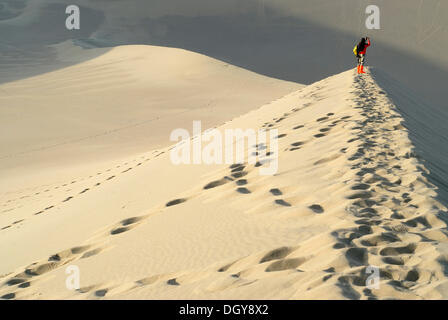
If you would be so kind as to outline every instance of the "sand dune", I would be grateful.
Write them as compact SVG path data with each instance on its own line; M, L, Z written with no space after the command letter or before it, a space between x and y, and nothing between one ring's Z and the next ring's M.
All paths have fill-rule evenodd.
M355 62L350 50L359 37L369 35L375 44L369 49L368 62L386 71L424 98L431 105L445 108L445 83L448 82L447 71L448 61L446 57L448 2L437 0L392 0L373 3L369 0L323 0L319 1L299 0L240 0L236 1L184 0L153 1L141 0L79 0L75 3L81 7L82 21L81 30L65 30L65 7L74 3L70 0L0 0L0 65L2 69L1 83L7 72L8 77L21 78L24 67L10 69L11 59L2 55L4 47L11 46L11 55L33 56L36 62L34 68L26 68L28 72L41 73L52 54L46 49L42 55L42 45L54 44L71 39L96 46L114 46L120 44L142 44L181 48L196 52L272 77L308 84L348 69ZM380 30L370 30L365 27L367 6L377 4L381 13Z
M177 127L190 127L193 120L201 118L204 128L213 127L299 88L300 84L268 78L186 50L151 46L126 46L104 49L83 49L68 41L51 47L57 58L54 63L72 62L72 66L32 77L0 85L0 173L2 177L0 184L0 192L35 187L34 181L39 181L43 175L48 183L48 175L53 175L53 181L66 176L67 166L79 167L80 172L85 172L86 163L118 159L148 150L168 145L170 132Z
M367 0L318 1L262 0L214 1L80 0L81 30L65 29L67 0L0 0L0 269L0 299L448 299L447 264L448 185L445 89L447 76L445 48L447 4L440 1L381 1L381 29L365 30ZM193 120L202 120L202 130L214 128L223 133L228 129L279 130L273 142L250 144L244 156L257 156L257 162L239 161L223 164L175 165L170 157L174 146L169 134L176 128L192 129ZM360 77L350 69L355 60L350 48L364 34L372 37L367 60L376 66ZM70 267L80 268L81 287L75 291L66 286ZM379 270L379 286L374 288L367 285L372 270ZM278 161L279 169L274 175L261 175L261 171Z
M426 178L424 164L416 154L403 118L389 98L390 93L379 87L369 73L359 76L350 70L315 83L238 117L218 127L221 131L231 128L278 129L278 151L270 150L271 144L250 146L248 153L260 151L264 147L273 152L255 164L241 163L217 165L172 165L169 146L103 164L91 164L90 175L75 175L63 181L3 195L0 234L2 262L0 296L9 299L61 298L66 299L240 299L322 299L447 298L447 278L444 270L447 262L446 232L447 210L436 198L439 190ZM65 287L68 265L77 265L81 273L81 288L72 292ZM367 268L372 265L380 268L380 288L366 289ZM276 156L279 162L279 172L272 176L261 176L258 171Z

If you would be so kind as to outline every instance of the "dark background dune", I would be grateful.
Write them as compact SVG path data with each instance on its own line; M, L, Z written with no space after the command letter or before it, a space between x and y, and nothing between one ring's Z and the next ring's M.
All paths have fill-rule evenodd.
M1 65L6 67L5 53L20 49L20 54L39 55L37 47L60 42L69 39L86 39L85 45L106 46L121 44L148 44L177 47L199 52L265 75L308 84L354 66L354 58L351 49L361 36L369 35L374 43L368 53L368 63L382 69L415 91L433 105L443 108L446 104L444 90L448 81L447 34L448 1L435 0L379 0L375 1L355 0L237 0L228 1L208 0L40 0L0 0L0 46L2 53ZM65 7L69 4L78 4L81 9L81 31L69 31L65 29ZM365 10L369 4L378 5L381 11L381 30L368 30L365 26L366 15ZM21 77L19 71L15 75L3 76L3 81ZM47 63L52 52L48 51L41 60Z

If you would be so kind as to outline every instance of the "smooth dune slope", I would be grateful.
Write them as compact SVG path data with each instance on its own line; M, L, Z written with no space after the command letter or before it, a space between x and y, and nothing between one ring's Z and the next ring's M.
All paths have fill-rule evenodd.
M21 207L2 214L0 230L1 281L0 294L3 298L126 299L235 299L242 298L295 299L448 298L446 272L447 257L446 208L435 199L438 191L422 173L427 169L417 157L402 118L384 90L377 85L369 73L359 77L351 69L308 86L220 126L219 130L234 128L278 129L278 151L272 143L250 146L249 153L268 150L272 153L261 158L257 164L242 163L215 165L172 165L169 146L92 169L93 175L72 177L63 183L56 183L14 195L15 199L2 199L3 208ZM66 288L66 268L70 265L79 266L82 287L72 292ZM380 267L380 288L366 288L367 266ZM279 170L274 176L260 176L259 169L271 163L278 156Z
M82 171L93 162L107 161L124 157L170 144L169 135L174 128L190 128L193 120L201 120L204 129L220 124L299 88L300 84L265 77L199 54L180 49L151 46L122 46L105 49L83 49L68 41L51 47L56 57L54 64L70 62L72 66L32 77L0 85L0 193L37 186L42 181L49 183L63 177L75 167ZM32 63L25 59L22 64Z

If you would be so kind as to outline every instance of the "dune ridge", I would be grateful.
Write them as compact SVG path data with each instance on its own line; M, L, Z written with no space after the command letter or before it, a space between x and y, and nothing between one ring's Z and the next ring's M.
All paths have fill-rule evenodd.
M126 158L129 154L136 154L170 144L169 135L174 128L189 126L193 120L201 118L205 129L219 124L297 89L303 85L265 77L200 54L181 49L139 45L121 46L105 49L84 49L74 45L72 41L67 41L51 47L56 57L54 65L70 60L74 65L36 76L0 85L0 173L3 178L0 182L0 192L24 188L37 186L32 182L47 179L51 173L55 176L52 182L62 177L67 178L67 166L89 167L92 163ZM27 68L35 59L25 60L19 63Z
M2 269L0 296L5 299L57 298L68 299L319 299L434 299L447 297L447 241L446 225L448 221L447 209L436 199L438 189L422 174L427 170L416 154L403 119L384 90L377 85L370 73L360 76L350 70L310 85L219 126L219 130L230 128L261 128L278 130L279 150L270 150L270 144L250 146L248 153L267 148L271 153L254 165L242 163L215 165L172 165L169 159L170 146L146 153L105 169L97 176L75 178L71 190L58 193L48 188L58 202L34 195L20 201L37 204L41 211L27 214L22 220L0 228L0 241L8 246L26 233L28 238L43 232L47 235L46 239L37 238L18 251L37 250L41 257L22 265L17 261ZM81 289L73 291L67 290L65 267L77 265L81 272ZM257 170L274 156L278 156L280 168L274 176L261 176ZM379 289L366 287L369 265L380 269ZM48 246L49 238L59 242ZM39 194L46 191L41 188L33 191ZM8 209L8 200L1 203ZM2 214L15 215L13 210Z

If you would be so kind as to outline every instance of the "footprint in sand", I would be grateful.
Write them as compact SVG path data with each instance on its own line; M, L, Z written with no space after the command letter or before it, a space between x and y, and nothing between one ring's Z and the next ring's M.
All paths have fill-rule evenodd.
M245 179L242 179L238 180L235 182L238 186L242 186L247 184L249 182Z
M0 297L0 299L9 300L13 299L17 296L16 295L15 293L9 293L7 294L6 294Z
M236 167L235 166L232 170L231 168L231 173L240 172L244 170L245 168L245 166L244 165L240 165Z
M130 217L132 218L128 218L121 221L121 223L123 226L127 226L133 224L134 224L146 218L144 217Z
M34 215L38 215L44 213L44 212L53 208L54 208L54 206L50 206L48 207L47 207L44 209L34 214Z
M334 154L334 155L321 159L315 162L314 161L314 165L317 165L330 162L340 157L340 154Z
M68 197L64 200L61 202L67 202L71 200L72 198L73 200L73 196L69 196L71 197Z
M251 193L249 189L248 191L248 189L244 187L239 187L241 188L237 188L236 190L238 193L245 194L249 194Z
M276 199L274 202L279 205L287 207L291 207L291 204L282 199Z
M288 149L285 150L293 151L301 149L301 148L305 143L306 142L302 142L298 141L300 142L295 142L291 144L292 148Z
M101 289L96 291L95 291L94 295L97 297L102 297L106 296L106 295L108 291L108 289Z
M299 141L297 142L295 142L291 144L291 146L296 147L297 147L301 146L305 144L305 142Z
M167 281L168 286L169 285L179 286L180 284L178 283L176 278L174 278Z
M320 214L324 212L324 208L320 205L318 204L314 204L308 207L308 208L312 210L315 213Z
M330 124L327 126L331 128L336 126L341 120L336 120L334 121Z
M111 236L112 235L116 235L130 230L137 226L139 222L145 219L145 217L132 217L123 220L120 222L118 227L116 227L110 231Z
M239 262L237 261L239 260L235 261L231 263L227 264L224 266L218 269L217 272L225 272L232 266L237 262Z
M274 121L277 123L278 123L285 119L283 116L282 118L280 118Z
M415 251L417 247L417 245L413 243L411 243L406 246L398 247L387 247L382 249L379 253L383 256L395 256L403 254L413 254Z
M210 182L202 188L205 190L211 189L225 184L230 181L229 180L225 178L222 178L222 179Z
M279 196L283 195L283 194L280 189L276 188L272 188L274 189L270 189L269 192L275 196Z
M48 258L48 261L43 261L39 263L36 262L32 264L25 268L25 270L15 275L6 282L6 285L10 286L14 286L18 285L19 288L26 288L31 286L31 282L30 279L38 277L57 268L66 263L75 259L81 254L91 248L91 246L80 246L65 250L60 252L53 255Z
M96 255L103 251L103 249L101 248L96 248L94 249L86 252L79 258L81 259L85 259Z
M366 190L370 188L370 185L368 184L360 183L355 185L350 189L355 190Z
M187 201L187 199L181 198L179 199L172 200L168 202L167 202L165 206L168 207L174 206L185 202Z
M247 175L248 173L245 171L241 171L233 173L232 172L231 176L237 179L238 179Z
M285 259L273 262L273 263L268 266L265 270L267 272L275 272L293 269L295 269L306 261L306 259L304 258L293 258L291 259Z
M259 263L261 264L267 262L274 260L283 259L293 251L293 248L287 247L280 247L269 252L265 255L262 258Z
M349 263L350 267L352 267L363 266L368 265L368 253L367 249L363 248L350 248L345 252L345 256Z

